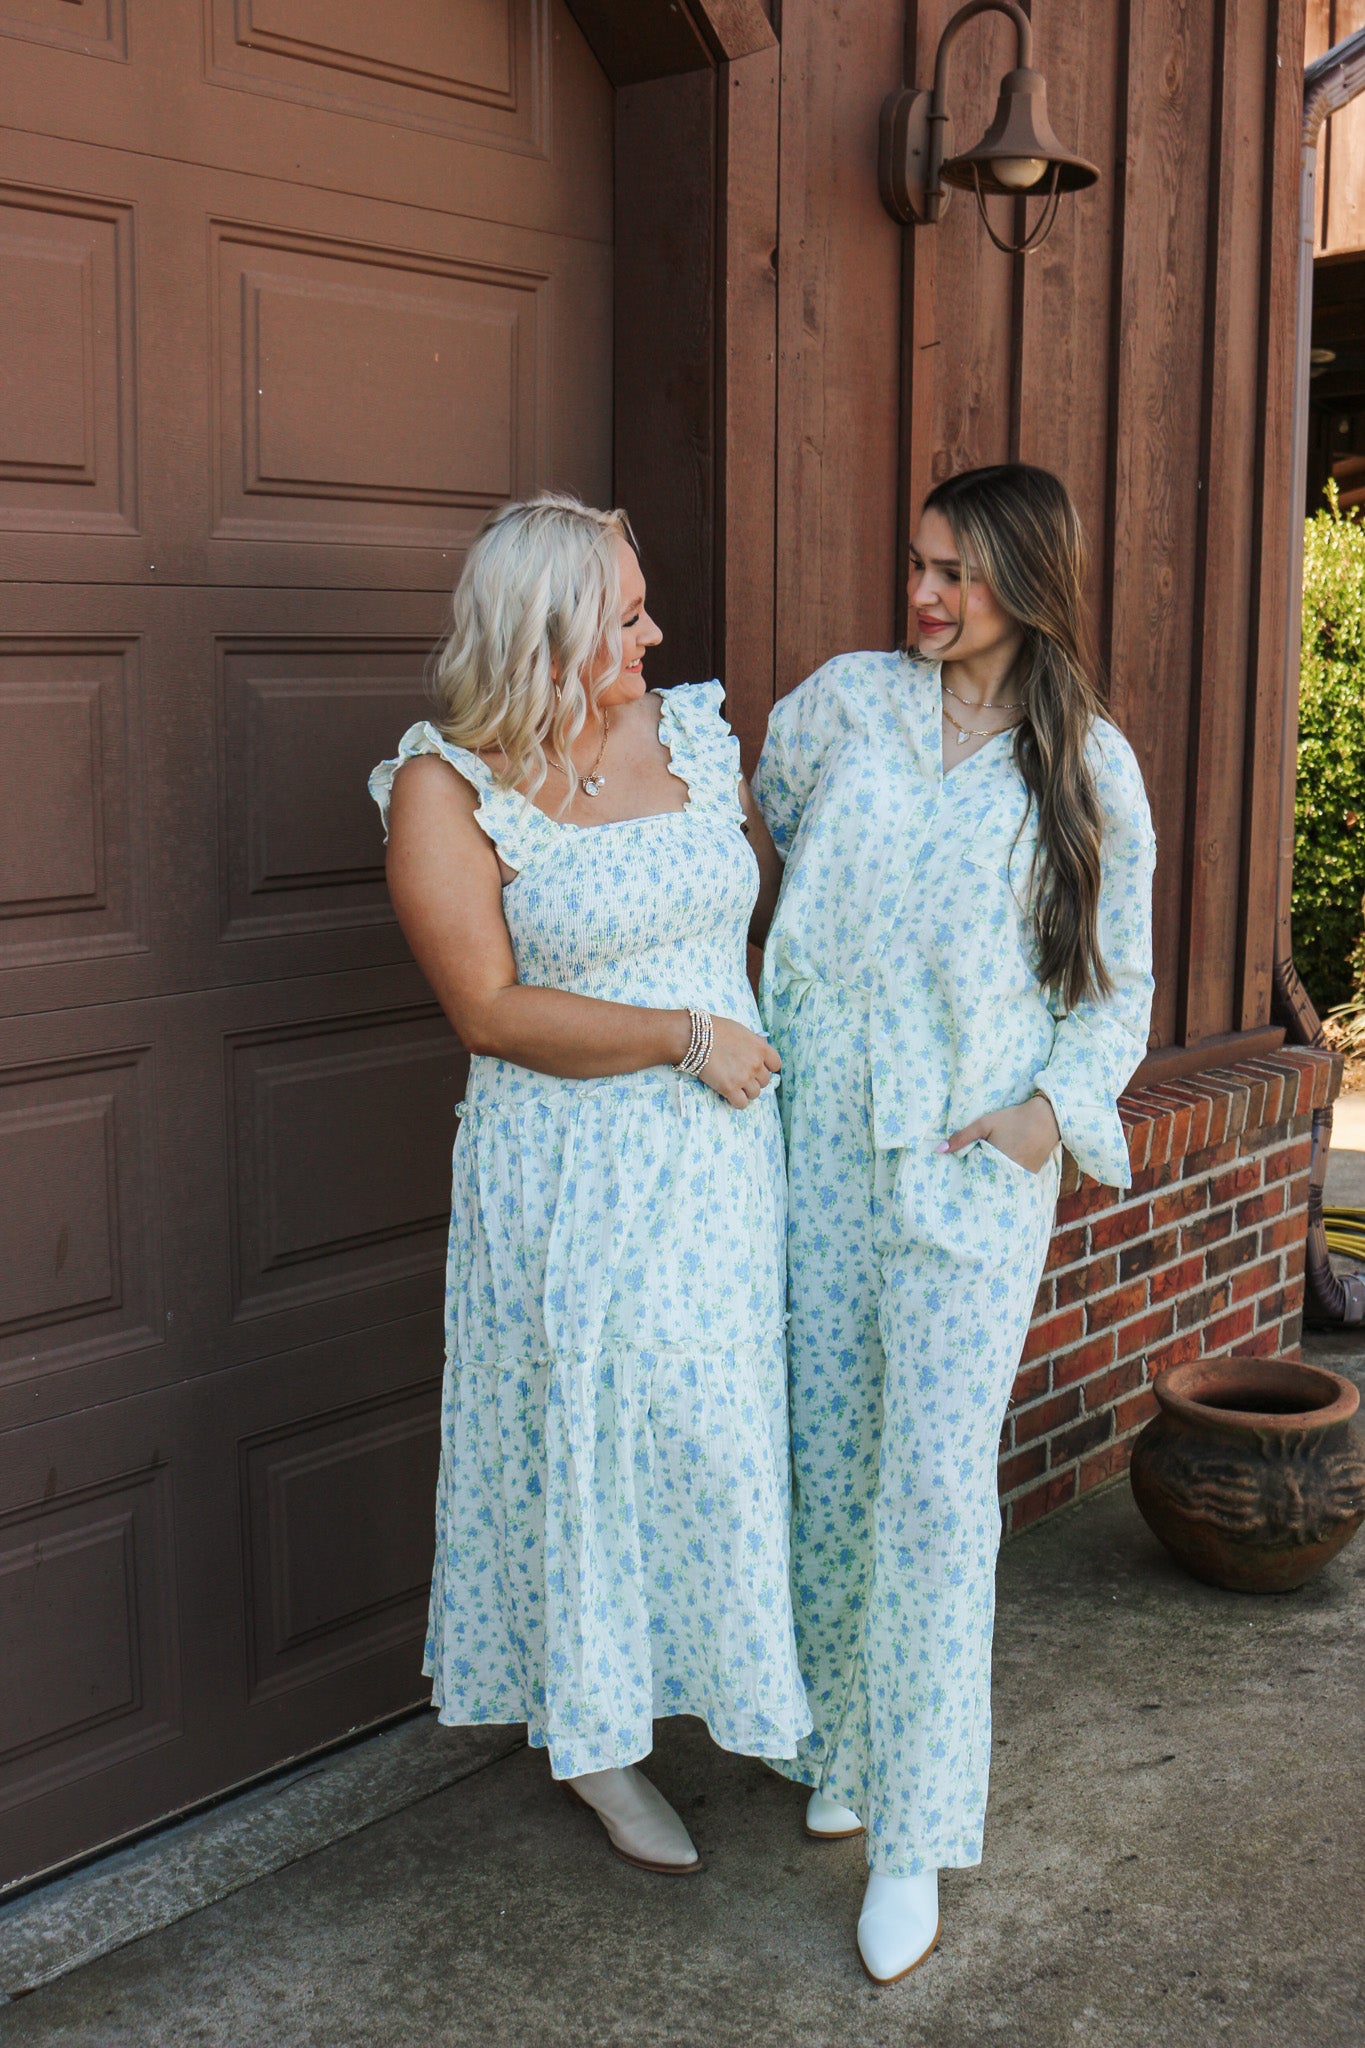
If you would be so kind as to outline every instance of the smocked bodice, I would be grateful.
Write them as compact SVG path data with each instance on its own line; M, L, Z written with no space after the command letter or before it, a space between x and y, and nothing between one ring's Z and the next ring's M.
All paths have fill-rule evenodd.
M369 786L385 817L393 777L404 761L420 753L440 753L479 793L478 821L516 877L503 888L503 907L521 982L608 1000L658 1008L702 1007L757 1027L758 1014L746 973L747 930L760 879L738 800L739 746L722 717L723 686L714 682L676 687L662 694L660 740L669 749L671 770L689 789L686 807L678 811L584 827L558 821L496 782L485 760L445 740L432 723L415 724L404 736L397 756L375 768ZM505 1063L487 1060L478 1066L503 1069Z

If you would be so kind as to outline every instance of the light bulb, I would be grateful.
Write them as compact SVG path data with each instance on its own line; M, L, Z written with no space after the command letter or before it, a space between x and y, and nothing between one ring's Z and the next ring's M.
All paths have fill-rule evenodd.
M1023 191L1036 185L1048 170L1048 160L1039 158L1007 157L994 159L991 163L990 168L996 180L1007 189Z

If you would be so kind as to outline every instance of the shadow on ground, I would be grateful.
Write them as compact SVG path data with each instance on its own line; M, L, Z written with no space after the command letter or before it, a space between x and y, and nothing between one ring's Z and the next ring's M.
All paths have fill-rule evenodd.
M801 1795L758 1764L716 1752L695 1722L662 1724L653 1773L685 1814L707 1862L696 1879L649 1879L610 1857L591 1818L551 1784L543 1755L518 1748L394 1813L14 2002L0 2013L4 2043L97 2047L406 2048L562 2044L567 2048L796 2048L946 2048L999 2040L1010 2048L1227 2043L1243 2048L1360 2048L1365 2032L1361 1641L1365 1634L1365 1538L1297 1595L1265 1600L1222 1594L1185 1578L1164 1558L1119 1487L1014 1541L1002 1555L996 1689L996 1765L984 1868L945 1877L943 1945L920 1972L891 1990L870 1986L856 1962L852 1935L864 1877L860 1844L814 1845L800 1834Z

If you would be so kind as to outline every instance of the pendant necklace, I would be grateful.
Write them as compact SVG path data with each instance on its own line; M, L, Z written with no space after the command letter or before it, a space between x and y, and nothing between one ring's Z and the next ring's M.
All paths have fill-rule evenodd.
M605 785L606 778L598 772L604 755L609 733L609 710L605 708L601 712L603 727L602 738L594 761L588 773L580 778L580 786L584 794L591 798L597 797ZM563 773L556 762L547 764L554 767L558 772Z
M1012 728L1008 726L990 730L968 728L960 724L944 704L942 708L943 715L958 734L957 742L959 746L965 745L969 737L994 737Z
M601 742L596 757L588 774L582 780L582 786L585 794L591 798L595 798L604 786L606 778L598 772L603 758L609 733L609 711L604 707L602 711L603 730Z

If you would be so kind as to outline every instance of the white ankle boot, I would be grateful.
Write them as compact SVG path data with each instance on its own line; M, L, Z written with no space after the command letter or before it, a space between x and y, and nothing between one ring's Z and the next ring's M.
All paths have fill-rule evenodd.
M600 1818L615 1852L634 1867L661 1874L689 1874L701 1869L700 1857L679 1816L651 1783L633 1766L586 1774L565 1781L568 1790Z
M864 1825L856 1813L832 1800L817 1790L811 1793L805 1812L805 1832L811 1838L826 1841L849 1839L864 1832Z
M899 1878L871 1872L858 1924L857 1935L859 1952L868 1975L879 1984L891 1984L909 1973L925 1960L939 1939L938 1871L930 1871L911 1877Z

